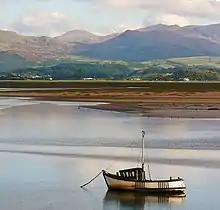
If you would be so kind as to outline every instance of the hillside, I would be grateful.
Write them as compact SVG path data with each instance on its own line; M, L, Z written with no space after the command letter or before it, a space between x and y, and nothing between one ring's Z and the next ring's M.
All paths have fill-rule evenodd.
M27 59L28 60L40 60L59 56L63 54L68 47L65 43L63 43L59 42L52 38L48 37L42 37L24 36L14 33L16 32L0 31L0 52L7 52L11 54L17 54Z
M6 71L6 72L8 71L16 68L17 69L26 67L34 65L34 63L26 60L26 59L18 55L14 54L7 53L3 52L0 52L0 72Z
M220 55L220 26L218 23L217 25L203 26L191 26L183 27L173 26L159 25L141 29L139 30L129 30L112 39L106 41L101 43L89 45L87 49L78 53L78 55L94 58L115 60L138 61L143 61L155 59L161 59L175 57L205 56L215 56Z
M145 62L157 59L166 59L182 57L191 57L200 56L204 57L211 56L220 56L220 24L201 26L192 26L180 27L176 25L169 26L160 24L136 30L128 30L120 34L112 34L105 36L98 36L86 31L80 30L73 30L54 38L46 37L23 36L11 31L0 31L0 46L1 60L0 71L10 71L15 69L39 64L40 63L49 61L53 63L53 59L56 63L60 60L71 61L76 60L109 60L133 62ZM171 65L175 61L170 60Z
M75 44L87 44L98 43L106 41L117 36L119 34L112 34L104 36L101 36L95 35L89 32L82 30L75 30L67 32L65 34L55 37L55 39L60 41L61 42L65 42Z
M100 80L104 79L111 80L142 80L161 81L159 80L168 81L220 81L220 57L193 57L191 58L175 58L164 60L156 60L145 62L132 62L112 61L84 60L78 61L52 60L38 64L33 67L21 68L11 72L0 73L0 80L6 80L17 79L21 80L28 79L36 80L42 79L46 80L50 79L61 80L71 79L75 80L88 79ZM199 64L201 63L205 63L204 65ZM206 66L206 61L208 65Z

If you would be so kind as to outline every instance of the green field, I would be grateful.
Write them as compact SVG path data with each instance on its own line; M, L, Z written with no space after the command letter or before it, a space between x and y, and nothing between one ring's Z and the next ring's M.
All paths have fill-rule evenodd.
M34 64L29 67L17 69L12 72L4 72L0 67L0 79L5 80L31 80L40 79L67 80L82 80L90 78L101 80L103 79L110 80L132 80L155 81L220 81L220 57L206 57L208 56L198 57L172 58L161 60L155 60L143 62L108 61L95 60L84 58L73 57L69 56L45 61Z
M169 68L177 66L202 66L220 68L220 57L205 56L195 57L172 58L168 59L160 59L143 62L132 62L118 61L102 60L73 56L62 56L60 57L39 62L30 62L24 61L19 57L12 57L14 58L8 57L10 58L4 57L0 58L0 72L4 72L5 67L5 71L16 70L16 68L26 68L27 66L32 67L45 67L50 66L57 65L61 63L98 63L102 64L107 63L124 65L128 67L129 68L135 69L137 70L150 67L154 67ZM8 62L8 60L12 60L14 62ZM7 65L4 63L8 63L9 66L5 66Z
M76 80L44 81L46 80L40 81L36 80L32 81L28 80L27 81L21 80L23 81L0 81L0 88L58 88L68 88L66 89L77 88L84 89L88 91L91 89L100 89L101 92L102 89L114 89L116 90L121 89L120 91L124 91L128 92L133 91L139 92L137 91L160 92L171 92L175 91L180 92L201 92L216 91L220 91L220 83L210 82L201 82L203 83L195 82L196 83L190 82L185 83L181 82L158 82L136 81L106 81L102 80L98 81L84 81Z
M208 56L188 57L173 58L167 59L159 59L143 62L134 62L118 61L102 60L86 58L73 56L66 56L55 59L43 62L42 65L51 65L56 64L62 62L82 62L89 63L93 62L106 63L110 62L114 64L118 64L127 65L128 67L135 68L139 69L140 68L152 66L160 66L164 68L168 68L174 66L184 65L193 66L193 65L198 66L202 65L205 66L213 66L217 68L220 68L220 57Z
M130 68L136 69L140 69L153 66L156 66L164 68L170 68L176 66L203 66L220 68L220 57L207 56L191 57L174 58L166 59L160 59L143 62L135 62L115 61L109 61L95 60L87 58L83 58L75 57L67 56L69 57L63 57L53 60L48 61L41 63L44 65L52 65L57 64L61 62L83 62L87 63L96 62L103 63L110 62L113 64L119 64L128 66Z
M141 62L142 66L159 66L163 68L168 68L176 66L198 66L211 67L220 68L220 57L204 56L201 56L197 57L185 57L179 58L161 59L144 62Z

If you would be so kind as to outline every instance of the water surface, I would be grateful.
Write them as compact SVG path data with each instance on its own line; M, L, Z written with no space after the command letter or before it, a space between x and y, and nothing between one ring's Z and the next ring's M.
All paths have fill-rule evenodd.
M0 103L0 162L1 166L0 183L0 208L7 210L24 210L28 209L35 210L50 209L54 210L85 209L110 210L151 209L155 210L170 209L179 210L198 209L202 210L211 209L219 209L218 188L220 169L220 156L219 152L220 144L220 121L209 119L203 120L146 118L135 115L113 112L108 112L78 108L78 106L89 103L48 102L14 98L1 98ZM122 194L108 193L103 178L99 177L84 190L79 187L91 179L103 169L107 169L112 172L122 168L138 166L140 158L140 132L143 128L146 132L146 144L148 148L146 154L150 161L151 173L154 178L180 177L184 177L187 187L187 198L147 197L130 194Z

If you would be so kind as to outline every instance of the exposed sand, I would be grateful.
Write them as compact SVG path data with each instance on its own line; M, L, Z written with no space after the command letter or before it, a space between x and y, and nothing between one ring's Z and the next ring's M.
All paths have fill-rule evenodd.
M80 102L82 101L91 102L104 102L109 103L95 106L83 106L88 108L95 109L123 112L132 113L136 113L142 116L155 117L182 118L220 118L220 92L159 92L155 92L139 91L135 90L123 92L119 91L111 90L84 90L80 92L67 92L69 91L53 92L48 91L46 92L38 92L34 91L24 92L21 91L17 92L6 92L8 93L1 92L0 96L7 97L5 96L27 97L31 97L37 99L45 100L64 101L76 101Z
M112 103L108 104L103 104L95 106L85 106L92 109L98 109L111 111L115 111L133 113L137 113L141 115L142 116L154 117L175 118L220 118L220 104L176 104L156 103Z

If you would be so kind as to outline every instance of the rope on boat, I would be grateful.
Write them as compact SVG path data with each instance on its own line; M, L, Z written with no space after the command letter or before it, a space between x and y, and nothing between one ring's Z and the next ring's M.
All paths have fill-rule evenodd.
M102 174L104 170L103 170L101 170L95 177L88 182L80 186L82 188L86 186L92 182ZM112 164L108 167L105 169L106 171L113 166L116 160L114 160Z
M101 170L95 177L88 182L84 184L81 186L80 187L82 188L86 186L92 182L97 178L103 173L103 170Z

